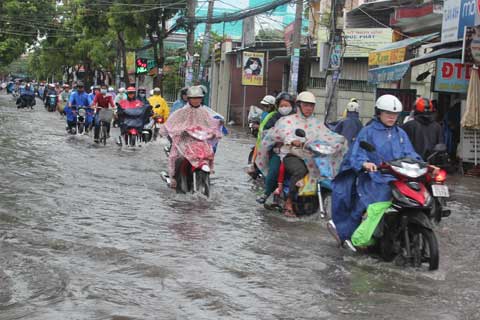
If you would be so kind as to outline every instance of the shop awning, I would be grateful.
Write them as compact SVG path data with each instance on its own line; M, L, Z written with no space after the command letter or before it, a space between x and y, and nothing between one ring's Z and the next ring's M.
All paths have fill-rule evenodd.
M368 71L368 82L370 83L377 84L381 82L394 82L402 80L405 75L408 71L410 67L422 64L433 61L439 58L445 57L449 57L454 56L462 52L462 48L445 48L434 51L424 55L420 57L415 58L399 63L393 65L375 68Z
M439 36L441 34L437 32L431 34L420 36L408 38L400 41L394 42L383 47L377 49L372 52L379 52L398 49L404 48L410 46L421 44L423 42L429 41Z

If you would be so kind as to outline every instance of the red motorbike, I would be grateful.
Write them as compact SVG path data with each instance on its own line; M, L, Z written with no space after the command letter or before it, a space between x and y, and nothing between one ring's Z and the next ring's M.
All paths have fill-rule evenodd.
M439 265L439 254L438 243L432 222L432 210L435 200L429 190L431 181L439 180L444 173L440 171L437 175L432 177L428 163L408 158L404 158L382 163L379 167L380 173L395 177L391 183L392 193L392 206L388 208L373 234L380 256L386 261L396 260L397 264L405 265L410 264L415 267L421 267L424 262L428 265L429 270L437 270ZM375 152L375 147L362 140L359 145L368 152Z

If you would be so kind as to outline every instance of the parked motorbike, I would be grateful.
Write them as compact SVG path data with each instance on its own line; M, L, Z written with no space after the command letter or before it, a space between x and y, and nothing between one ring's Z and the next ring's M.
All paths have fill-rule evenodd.
M212 159L213 161L214 153L212 147L208 142L212 137L212 135L208 130L197 127L184 131L185 138L190 140L185 145L183 152L184 157L179 159L176 164L176 173L175 178L177 182L176 193L186 193L191 192L196 193L198 192L208 197L210 194L210 175L211 169L209 164Z
M426 185L427 176L429 175L428 164L424 162L408 158L404 158L382 163L379 167L380 174L392 176L396 179L391 182L392 194L393 198L391 207L386 210L373 235L381 257L386 261L396 261L401 264L410 264L415 267L421 267L424 262L428 265L429 270L437 270L439 265L439 255L438 242L430 219L434 200ZM364 141L360 141L360 147L369 152L376 152L375 147Z

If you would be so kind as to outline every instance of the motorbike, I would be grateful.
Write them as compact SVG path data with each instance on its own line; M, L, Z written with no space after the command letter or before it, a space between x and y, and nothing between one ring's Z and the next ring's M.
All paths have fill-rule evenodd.
M142 141L146 141L143 135L143 129L145 125L146 114L149 109L149 106L141 106L143 107L129 109L125 109L118 107L118 116L122 119L119 119L121 124L124 128L123 134L123 138L125 145L129 147L133 147L138 144Z
M48 112L52 112L56 111L57 108L58 96L53 94L49 94L51 95L48 95L46 101L45 106Z
M324 178L316 182L316 185L309 185L309 179L308 174L304 179L305 184L297 193L293 195L293 207L294 213L298 216L302 216L311 215L319 212L321 218L326 218L331 216L331 209L332 203L331 199L332 190L331 183L332 173L330 168L328 168L322 160L326 156L335 152L333 148L318 141L308 141L306 135L305 131L301 129L297 129L294 134L301 139L304 139L304 148L313 154L313 158L321 174ZM273 195L276 197L274 202L279 204L282 209L289 193L289 177L286 177L283 189ZM266 205L266 209L270 209L270 205ZM288 149L281 153L288 153ZM290 148L288 145L284 147Z
M165 123L165 121L163 117L153 117L154 124L153 139L155 142L157 138L158 138L161 126Z
M35 97L31 95L21 95L19 99L17 101L17 108L19 109L28 108L33 109L33 107L35 104Z
M71 128L70 129L70 133L73 134L77 134L75 133L81 134L85 131L86 113L87 112L85 107L81 106L72 106L72 110L73 108L75 115L76 113L76 119L75 126Z
M214 157L213 147L207 142L212 139L212 135L209 131L199 127L195 127L185 131L183 134L185 139L188 139L182 151L183 157L177 160L175 174L177 185L176 189L177 193L200 193L209 198L210 193L210 171L211 173L210 163Z
M429 174L428 163L408 158L404 158L381 163L378 168L381 174L393 177L391 184L392 192L392 205L385 212L373 234L377 249L382 259L388 262L395 261L403 265L410 264L415 267L421 267L423 263L428 264L429 270L437 270L439 265L439 251L437 238L431 220L432 207L434 202L434 198L426 186ZM375 147L365 141L360 141L360 147L369 152L376 152ZM437 179L440 173L432 178Z

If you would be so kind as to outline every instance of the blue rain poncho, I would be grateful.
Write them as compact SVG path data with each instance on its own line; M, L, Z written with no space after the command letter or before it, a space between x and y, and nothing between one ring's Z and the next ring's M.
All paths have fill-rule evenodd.
M421 160L420 156L416 153L406 133L399 126L385 127L377 118L367 126L362 129L352 147L343 162L339 173L333 181L332 206L332 218L335 224L339 236L342 241L349 239L360 223L363 215L369 205L377 202L390 201L392 196L389 182L395 180L394 176L383 175L379 172L364 172L362 167L365 162L371 162L380 165L382 160L387 161L407 157L414 159ZM368 152L360 148L359 141L365 141L375 146L377 152Z

